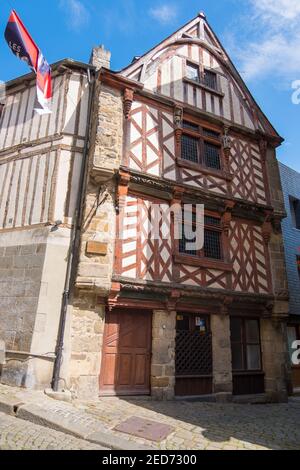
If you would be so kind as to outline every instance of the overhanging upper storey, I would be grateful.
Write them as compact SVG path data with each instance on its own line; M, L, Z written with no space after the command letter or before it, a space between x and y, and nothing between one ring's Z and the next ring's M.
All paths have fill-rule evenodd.
M280 137L261 110L252 96L217 37L209 25L204 14L200 13L197 17L138 59L134 60L132 64L120 72L120 75L142 83L145 90L159 96L171 98L177 102L199 110L247 129L265 134L269 136L280 143Z

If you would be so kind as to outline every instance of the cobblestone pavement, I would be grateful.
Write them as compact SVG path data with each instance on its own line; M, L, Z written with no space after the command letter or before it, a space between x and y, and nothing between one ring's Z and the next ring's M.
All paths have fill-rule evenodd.
M25 421L0 413L0 450L103 450L100 446L94 445L66 434L59 432Z
M120 423L133 416L145 418L172 426L175 431L158 446L162 449L173 450L241 450L252 449L257 450L300 449L300 401L291 402L287 404L261 405L245 405L190 402L157 402L149 400L131 400L112 398L103 398L94 403L83 403L75 402L75 406L79 406L100 419L108 427L112 430ZM130 437L138 443L146 442Z
M39 404L45 410L53 410L54 405L61 411L76 413L85 425L93 418L99 421L101 431L112 436L117 443L122 438L132 443L165 450L238 450L253 449L258 450L275 449L300 449L300 398L293 398L288 404L254 405L222 404L181 401L167 402L159 402L148 399L102 398L92 402L73 400L73 406L52 400L41 392L31 391L0 385L0 400L12 398L14 403L29 403ZM100 449L97 446L65 434L32 424L0 413L0 448L23 449ZM131 417L137 417L172 426L173 431L165 440L158 444L115 431L115 427Z

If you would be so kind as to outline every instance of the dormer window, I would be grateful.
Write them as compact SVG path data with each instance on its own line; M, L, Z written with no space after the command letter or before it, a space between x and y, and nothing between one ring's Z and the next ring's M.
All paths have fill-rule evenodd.
M202 70L199 65L189 61L187 61L186 66L186 77L185 77L187 81L192 81L200 87L207 89L207 90L223 96L221 89L217 72L211 69L206 68Z
M200 82L200 71L199 66L196 65L188 62L187 65L187 78L194 81L199 82Z

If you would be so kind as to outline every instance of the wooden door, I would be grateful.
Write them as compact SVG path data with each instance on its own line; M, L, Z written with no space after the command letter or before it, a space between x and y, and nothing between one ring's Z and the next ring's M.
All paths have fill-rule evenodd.
M150 378L152 326L152 316L151 312L145 312L125 310L120 310L107 313L104 335L102 358L102 364L100 376L100 395L150 395Z

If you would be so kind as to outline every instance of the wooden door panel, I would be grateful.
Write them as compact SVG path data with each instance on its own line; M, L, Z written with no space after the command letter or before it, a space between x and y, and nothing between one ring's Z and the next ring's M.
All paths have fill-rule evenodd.
M123 395L146 394L150 394L150 374L152 330L152 316L150 312L114 311L106 315L106 321L103 344L102 363L100 377L100 395L118 394Z
M102 377L104 386L113 386L115 381L115 373L114 373L116 366L116 358L117 358L116 354L106 354L103 361L103 375Z

